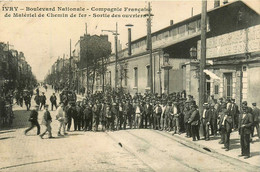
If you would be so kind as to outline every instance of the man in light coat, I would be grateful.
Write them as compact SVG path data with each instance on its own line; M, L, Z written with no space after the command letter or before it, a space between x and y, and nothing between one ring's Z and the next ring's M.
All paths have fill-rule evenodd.
M65 132L65 125L66 121L64 107L64 103L61 103L57 110L56 120L60 121L59 122L59 125L58 136L62 136L61 133L61 127L65 136L66 135L68 134Z

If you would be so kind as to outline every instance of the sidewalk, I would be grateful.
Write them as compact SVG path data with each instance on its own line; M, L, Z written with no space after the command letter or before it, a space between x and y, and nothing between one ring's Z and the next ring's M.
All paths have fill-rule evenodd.
M244 162L260 168L260 140L256 135L256 131L255 133L255 137L253 137L253 143L250 143L250 151L251 157L248 159L244 159L244 157L239 157L237 156L241 154L240 137L237 131L233 131L230 135L230 150L228 151L224 151L226 150L221 148L225 146L223 144L219 144L220 138L220 136L211 136L209 141L202 140L196 141L192 141L192 138L189 138L185 137L187 133L183 133L180 135L176 134L171 137L176 137L181 140L188 142L191 145L196 145L196 147L199 147L203 149L206 148L212 152L222 155L223 155L229 158L236 159L236 160ZM78 100L82 100L84 97L80 95L77 94ZM173 133L167 133L170 135ZM203 136L201 136L201 139L203 139Z
M257 136L253 137L253 143L250 143L250 149L251 157L247 159L242 158L244 157L239 157L237 156L241 154L240 137L237 131L233 131L230 136L230 150L228 151L224 151L226 150L221 148L225 145L219 144L220 138L220 136L211 136L209 141L202 140L196 141L192 141L192 138L189 138L185 137L187 133L183 133L180 135L176 134L172 137L176 137L182 140L184 140L193 145L199 146L199 147L208 149L212 152L224 155L231 158L250 164L254 166L258 166L260 169L260 140ZM203 138L203 137L204 136L200 137Z

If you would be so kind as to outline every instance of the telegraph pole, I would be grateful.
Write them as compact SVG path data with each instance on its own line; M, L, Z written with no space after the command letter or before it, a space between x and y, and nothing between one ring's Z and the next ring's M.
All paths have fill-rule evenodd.
M149 51L150 63L150 89L151 93L153 93L154 92L153 87L153 75L152 70L153 72L152 65L153 67L152 62L152 47L151 32L151 15L152 17L151 11L150 2L148 2L148 11L147 26L147 50Z
M199 108L200 114L202 113L203 105L205 101L205 96L206 80L205 76L204 71L206 64L206 41L207 23L207 0L202 0L202 5L201 22L201 51L200 68L200 73L199 90Z
M117 86L118 82L117 83L118 79L118 71L117 67L118 59L118 44L117 46L118 38L118 25L116 21L116 32L112 34L116 35L115 36L115 90L117 90Z
M102 30L102 32L104 31L111 32L115 37L115 89L117 88L118 74L117 64L118 62L118 51L117 42L119 33L118 32L118 26L116 21L116 30Z
M71 66L71 38L70 40L70 50L69 63L69 90L71 86L71 77L72 73Z

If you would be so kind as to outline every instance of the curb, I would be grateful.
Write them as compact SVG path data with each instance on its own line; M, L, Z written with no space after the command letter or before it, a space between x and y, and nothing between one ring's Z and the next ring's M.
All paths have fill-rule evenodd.
M172 136L171 133L163 133L156 130L152 130L157 133L165 136L177 142L190 148L200 152L216 158L227 162L231 164L239 167L247 171L258 171L260 168L260 166L256 166L240 160L223 154L218 152L211 148L207 147L195 142L184 139L180 136L176 135Z

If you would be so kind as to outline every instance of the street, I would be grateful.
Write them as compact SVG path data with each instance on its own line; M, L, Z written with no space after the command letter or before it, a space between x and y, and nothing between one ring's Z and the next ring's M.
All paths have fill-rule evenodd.
M58 123L55 119L55 111L50 111L53 121L51 125L53 133L54 139L47 139L47 135L42 139L36 135L36 128L32 129L25 137L24 132L25 128L29 126L28 118L29 116L29 111L24 111L25 107L15 107L15 117L12 129L4 130L0 130L0 171L93 171L174 171L248 171L229 162L215 157L208 154L203 149L199 151L186 146L178 142L168 133L147 129L140 129L124 130L112 132L91 132L75 131L69 132L69 135L64 137L57 137ZM49 98L53 91L50 88L45 94L47 98L47 102L49 105ZM43 115L43 111L39 111L39 124ZM41 133L45 128L41 124ZM32 107L36 103L32 101Z

